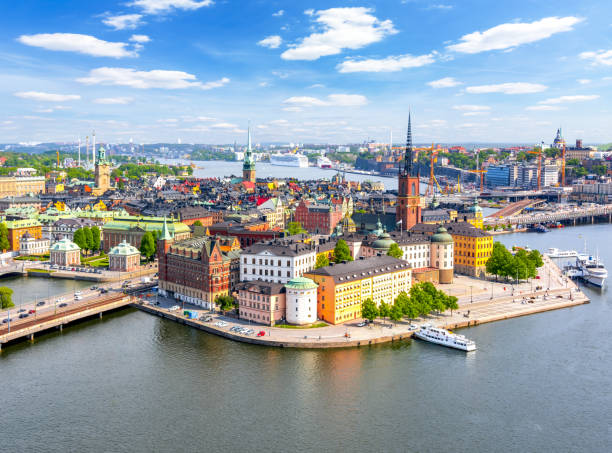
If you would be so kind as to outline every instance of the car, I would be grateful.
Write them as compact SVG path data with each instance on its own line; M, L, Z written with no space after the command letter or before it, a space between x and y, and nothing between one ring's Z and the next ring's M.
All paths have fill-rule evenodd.
M79 296L83 293L81 291L77 291L73 294L76 296L79 295Z
M108 290L104 288L102 288L101 290L100 288L100 293L103 294L108 293Z
M21 313L19 316L20 319L26 318L30 315L27 313Z
M46 303L47 302L41 301L37 303L36 306L44 306Z
M22 313L26 311L26 309L22 308L21 308L16 312L21 313Z
M61 303L59 306L61 308L66 307L69 305L66 303Z
M93 291L98 289L98 286L93 286L89 289Z
M538 275L537 274L535 278L537 279L540 279L540 276Z
M357 324L358 327L362 327L367 326L367 323L365 322L361 322Z
M81 295L75 294L74 299L74 300L79 301L83 299Z
M261 330L263 331L259 331L257 334L258 337L266 336L264 335L266 334L265 331Z
M1 322L4 324L8 323L9 321L11 322L14 320L11 318L6 318Z
M250 329L248 329L245 333L245 335L252 335L254 332L254 330Z
M419 329L419 326L414 324L410 324L409 327L409 331L415 331Z
M180 309L181 308L177 305L175 305L173 306L168 309L171 311L176 311Z
M204 315L206 316L201 316L200 319L201 321L208 322L212 321L212 316L208 315Z
M34 309L30 309L28 312L28 314L32 314L36 313L36 310Z

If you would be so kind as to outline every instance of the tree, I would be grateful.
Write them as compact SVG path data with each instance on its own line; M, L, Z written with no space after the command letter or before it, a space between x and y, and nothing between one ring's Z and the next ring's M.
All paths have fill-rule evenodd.
M233 297L229 295L220 295L215 298L215 303L219 306L221 310L226 311L230 310L235 307L235 301Z
M393 243L389 249L387 255L396 258L401 259L403 256L403 252L399 246L395 243Z
M315 265L315 269L316 269L330 265L329 264L329 260L327 256L328 255L322 254L320 255L318 255L316 261Z
M81 251L87 250L87 246L85 237L84 232L82 228L79 228L74 232L73 241L76 245L80 247Z
M299 222L289 222L287 225L287 232L290 236L299 234L304 233L306 233L306 230L301 226L303 225Z
M382 301L381 302L378 308L379 312L379 316L383 318L384 319L390 316L391 307L386 302Z
M351 255L350 250L347 244L343 239L339 239L334 249L334 259L335 263L340 263L343 261L353 261L353 257Z
M544 264L542 257L539 251L537 250L532 250L528 255L529 259L533 262L536 268L541 268Z
M403 315L403 311L399 304L398 303L394 303L391 307L390 312L390 317L397 325L397 321L401 320Z
M153 256L155 255L156 249L155 241L153 236L151 232L146 232L143 236L141 240L140 248L139 249L141 253L146 259L150 261Z
M5 223L0 223L0 250L4 251L9 250L10 246L8 238L8 231L7 227Z
M203 226L202 222L200 220L196 220L193 224L193 226Z
M504 245L499 242L495 242L493 245L493 249L491 255L486 264L486 269L487 273L494 275L497 277L501 276L506 277L512 274L513 258L512 254L508 251Z
M118 189L122 191L125 187L125 183L124 183L123 179L120 178L118 181L117 186Z
M369 298L362 302L362 317L372 322L379 316L379 312L378 308L372 299Z
M12 300L13 289L6 287L0 287L0 308L5 309L14 307Z
M91 226L92 240L92 251L96 252L100 250L101 242L101 235L100 230L98 226L93 226L92 228Z
M83 231L85 242L86 247L85 247L87 251L93 250L93 237L91 229L88 227L83 227Z
M445 302L446 308L451 310L451 317L452 315L452 311L458 309L459 307L457 301L458 303L458 298L455 296L446 296L446 300Z

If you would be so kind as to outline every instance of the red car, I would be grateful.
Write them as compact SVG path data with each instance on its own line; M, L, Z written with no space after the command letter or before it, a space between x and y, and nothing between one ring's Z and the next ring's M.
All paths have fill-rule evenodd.
M262 331L258 332L257 336L260 337L265 336L265 331Z
M32 314L36 313L36 310L32 309L31 308L28 312L28 314Z

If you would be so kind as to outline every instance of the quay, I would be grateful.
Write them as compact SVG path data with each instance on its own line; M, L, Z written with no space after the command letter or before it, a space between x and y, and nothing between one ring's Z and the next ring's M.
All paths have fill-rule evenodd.
M584 207L572 209L564 209L552 212L521 214L523 215L511 215L507 217L488 217L484 219L484 225L495 226L499 224L526 225L546 224L552 222L560 222L568 225L572 225L588 223L594 223L597 221L612 223L612 205L608 205L591 207Z

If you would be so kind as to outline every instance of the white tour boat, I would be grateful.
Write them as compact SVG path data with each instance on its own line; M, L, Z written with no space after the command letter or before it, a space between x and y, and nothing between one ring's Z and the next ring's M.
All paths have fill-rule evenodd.
M591 255L579 255L577 259L576 265L583 273L582 278L592 284L599 287L603 287L607 278L608 273L603 263L598 257L594 257Z
M463 336L455 334L445 329L433 327L431 324L426 324L421 326L420 330L415 331L414 335L419 339L441 345L465 351L472 351L476 349L476 345L474 341L470 340Z
M546 255L550 258L571 258L576 257L578 256L578 252L574 250L570 250L564 251L557 248L549 248L547 252L544 254Z
M308 159L307 157L301 154L294 154L290 153L282 154L278 153L270 155L270 163L273 165L281 166L296 167L305 168L309 166Z

